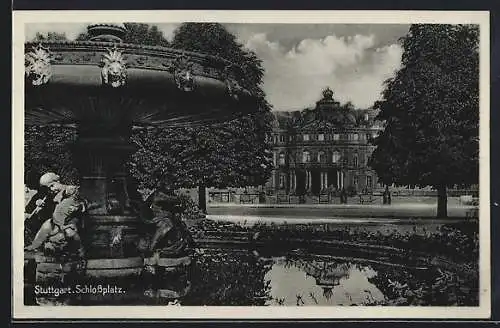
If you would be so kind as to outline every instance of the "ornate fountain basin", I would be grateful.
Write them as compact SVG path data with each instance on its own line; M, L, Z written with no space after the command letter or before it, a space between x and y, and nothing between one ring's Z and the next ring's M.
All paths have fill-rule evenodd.
M166 48L121 43L88 41L78 42L25 43L26 53L26 124L31 125L71 123L107 124L114 125L119 124L174 126L225 120L256 111L255 98L235 81L242 73L241 69L226 60L206 55Z

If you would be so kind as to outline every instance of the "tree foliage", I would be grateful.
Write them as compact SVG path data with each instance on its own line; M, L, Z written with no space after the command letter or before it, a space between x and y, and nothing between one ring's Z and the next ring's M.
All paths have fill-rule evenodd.
M171 46L183 50L200 52L229 60L241 68L240 74L236 76L238 82L258 96L257 112L231 121L195 129L189 128L142 131L133 138L140 147L132 163L134 174L144 186L151 188L155 184L170 184L175 186L190 187L201 185L220 187L255 185L263 184L269 176L271 169L270 145L266 142L266 136L271 130L270 106L265 99L261 86L264 71L261 60L252 52L244 48L221 24L207 23L183 23L175 32ZM149 172L155 172L155 179L145 179ZM155 146L148 146L151 141Z
M25 183L34 189L38 187L38 180L42 174L50 171L57 172L66 183L76 183L78 180L78 172L75 168L72 155L71 148L77 138L77 133L75 129L52 126L44 127L31 126L25 128Z
M37 32L33 40L33 42L43 42L62 41L67 41L68 39L65 33L51 32L46 33L46 34L38 32Z
M148 45L155 46L169 46L169 42L164 36L162 31L156 25L152 25L141 23L124 23L127 31L123 39L123 42L127 43Z
M123 38L123 43L138 44L148 45L155 46L169 46L169 42L164 36L162 31L156 25L152 25L141 23L124 23L126 30L126 32ZM76 41L86 41L90 39L90 37L86 31L81 33L77 36Z
M376 171L383 183L390 184L420 186L432 186L438 189L458 185L470 185L478 182L479 170L479 74L478 27L467 25L412 25L407 36L402 39L403 52L401 69L397 71L394 77L386 81L382 100L375 104L380 111L378 118L386 122L386 128L375 141L376 148L370 160L370 164Z

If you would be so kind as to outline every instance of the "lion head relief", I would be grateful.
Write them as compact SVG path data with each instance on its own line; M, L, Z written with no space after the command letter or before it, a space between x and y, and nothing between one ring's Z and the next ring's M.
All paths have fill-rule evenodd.
M183 54L176 57L174 61L173 60L173 65L170 66L170 70L173 72L174 80L178 89L187 92L193 91L195 87L194 77L193 70L193 63L189 61L189 59Z
M45 48L38 44L38 47L33 49L33 50L25 55L25 74L27 78L31 81L32 85L41 85L47 83L52 75L50 59L50 54L47 48Z
M112 87L118 87L123 86L126 82L127 75L126 74L126 64L125 60L122 55L118 50L114 49L108 49L108 53L103 56L103 63L104 65L101 72L102 78L103 83Z

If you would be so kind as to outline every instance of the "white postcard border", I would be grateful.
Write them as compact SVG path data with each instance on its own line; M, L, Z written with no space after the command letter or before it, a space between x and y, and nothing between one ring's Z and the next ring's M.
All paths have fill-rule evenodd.
M12 130L12 257L13 261L12 272L12 314L14 319L153 319L325 319L381 319L440 318L449 319L472 318L489 318L491 311L490 223L490 146L489 142L490 132L489 112L490 108L490 37L489 12L485 11L192 11L182 10L170 11L157 10L151 11L13 11L13 101ZM437 23L458 24L480 24L480 30L480 237L480 307L248 307L116 306L74 306L42 307L24 306L23 301L23 210L24 150L24 26L28 23L86 23L91 22L123 22L168 23L185 22L265 23L383 24Z

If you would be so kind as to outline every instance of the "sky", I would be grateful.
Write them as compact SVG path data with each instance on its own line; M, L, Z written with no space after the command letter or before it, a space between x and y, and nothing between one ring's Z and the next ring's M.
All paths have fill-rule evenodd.
M274 110L296 110L314 106L324 88L329 87L334 91L334 97L342 103L350 101L358 108L369 108L380 98L384 81L392 76L401 64L402 49L398 40L408 32L409 25L399 24L235 24L223 24L247 48L254 51L262 59L265 72L263 88ZM64 32L69 39L73 39L80 33L85 31L87 24L74 23L72 24L26 24L25 37L29 41L39 32ZM156 24L167 39L171 39L178 24L161 24Z

